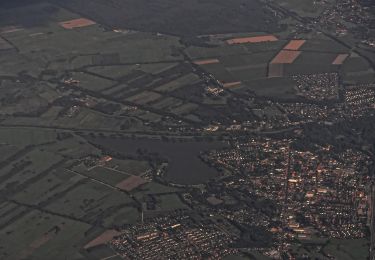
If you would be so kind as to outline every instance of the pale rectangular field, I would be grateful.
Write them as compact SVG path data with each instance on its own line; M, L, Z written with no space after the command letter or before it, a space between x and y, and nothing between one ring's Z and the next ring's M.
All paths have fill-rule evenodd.
M129 192L143 184L147 183L148 182L144 179L138 176L133 175L128 178L117 184L116 187L122 190Z
M113 239L114 237L119 235L123 233L120 232L115 230L106 230L100 235L94 239L84 246L85 250L86 249L101 245L106 243Z
M224 88L231 88L241 85L242 82L241 81L238 81L234 82L228 82L223 84Z
M284 48L284 50L292 50L296 51L300 49L306 41L307 40L291 40Z
M233 44L250 43L258 43L263 42L276 41L279 39L272 35L265 35L264 36L242 37L244 38L235 38L227 40L226 42L231 45Z
M68 21L60 22L59 25L66 29L72 29L77 28L84 27L96 24L97 23L93 21L85 18L79 18L77 19L70 20Z
M346 59L347 59L349 55L347 54L339 54L332 63L334 65L339 65L343 64Z
M294 62L301 53L301 51L283 50L281 50L271 62L271 64L290 64Z
M4 26L6 27L1 27L0 30L0 34L4 34L20 31L24 30L24 28L23 27L13 26Z
M217 59L206 59L204 60L198 60L194 61L194 64L198 65L202 65L213 64L221 62Z

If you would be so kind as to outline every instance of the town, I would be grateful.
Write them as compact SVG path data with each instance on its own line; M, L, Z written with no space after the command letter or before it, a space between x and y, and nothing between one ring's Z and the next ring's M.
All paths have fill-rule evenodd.
M188 259L259 260L268 259L375 260L375 6L372 0L187 0L183 1L155 0L63 0L2 0L0 8L0 259L75 259L79 260L132 259Z

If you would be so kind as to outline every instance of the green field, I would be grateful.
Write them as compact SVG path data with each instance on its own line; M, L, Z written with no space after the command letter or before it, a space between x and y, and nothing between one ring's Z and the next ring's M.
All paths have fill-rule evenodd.
M331 0L327 1L328 5L322 4L318 2L307 0L282 0L280 1L275 1L276 3L285 8L289 10L291 10L297 13L301 16L308 17L318 17L324 10L333 4L335 2Z
M85 232L90 229L90 225L80 222L71 220L46 213L43 213L37 210L28 209L26 213L11 222L4 228L0 230L0 242L2 246L0 250L1 258L6 259L77 259L81 257L76 249L83 245L85 238ZM64 248L63 252L58 248Z
M164 210L168 211L169 210L184 209L188 209L188 206L181 202L181 199L175 194L168 194L164 195L161 195L157 196L158 203L158 207L160 207L160 210Z
M239 93L249 91L254 93L259 96L263 96L282 99L285 98L295 98L296 94L294 82L289 78L267 78L263 79L248 81L244 82L242 87L234 90Z
M334 256L336 259L349 260L354 260L367 259L369 254L369 241L365 239L354 239L350 240L340 239L330 239L328 244L324 246L323 251L327 254Z

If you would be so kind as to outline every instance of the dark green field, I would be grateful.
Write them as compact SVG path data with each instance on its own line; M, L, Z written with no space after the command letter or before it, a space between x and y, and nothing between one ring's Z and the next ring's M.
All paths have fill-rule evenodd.
M101 23L118 28L126 28L144 31L151 31L186 36L218 33L256 31L274 31L278 30L277 20L257 1L235 0L230 1L220 0L213 1L207 0L194 0L190 1L178 0L157 0L152 2L145 0L114 0L110 1L100 0L73 0L61 1L55 0L56 4L64 6L91 18Z

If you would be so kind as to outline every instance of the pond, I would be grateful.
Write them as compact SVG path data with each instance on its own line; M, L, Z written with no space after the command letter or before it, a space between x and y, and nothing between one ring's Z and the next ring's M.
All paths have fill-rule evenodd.
M199 156L201 152L211 150L224 148L228 144L218 141L198 141L192 140L180 142L165 141L160 139L155 139L143 138L139 139L123 138L88 138L92 143L97 144L109 149L125 155L136 155L139 149L148 151L146 152L158 153L162 158L166 158L168 161L168 168L164 176L167 181L178 184L190 185L203 183L212 178L217 177L219 173L216 169L211 167L200 159Z

